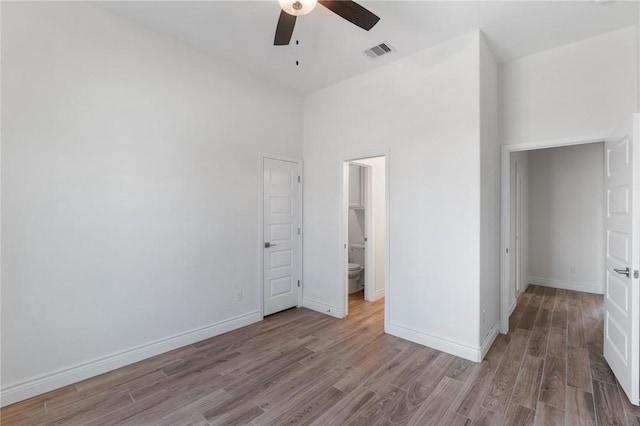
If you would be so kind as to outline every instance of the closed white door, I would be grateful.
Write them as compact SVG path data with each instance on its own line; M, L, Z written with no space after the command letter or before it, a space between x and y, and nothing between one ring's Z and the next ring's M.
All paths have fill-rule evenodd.
M638 196L640 181L639 166L638 131L639 121L636 115L632 127L631 123L622 131L605 141L605 194L606 214L605 221L606 243L606 264L604 318L604 355L621 386L632 403L638 405L640 386L639 366L640 362L640 341L638 272L639 266L639 216L640 212Z
M298 297L300 289L299 274L300 249L299 245L300 231L300 200L299 163L279 160L264 157L263 170L264 170L263 209L263 315L269 315L298 305Z

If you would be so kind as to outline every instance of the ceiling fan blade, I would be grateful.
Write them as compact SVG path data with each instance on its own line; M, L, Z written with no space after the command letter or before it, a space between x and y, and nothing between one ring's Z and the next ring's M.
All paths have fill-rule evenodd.
M295 25L296 20L296 16L291 15L282 10L279 18L276 30L274 41L274 45L289 45Z
M380 18L362 6L351 0L319 0L318 2L330 10L352 23L368 31L380 20Z

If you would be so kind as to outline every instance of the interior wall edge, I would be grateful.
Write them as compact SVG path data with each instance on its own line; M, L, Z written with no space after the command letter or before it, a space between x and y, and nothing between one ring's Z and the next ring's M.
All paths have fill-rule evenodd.
M385 295L385 289L383 288L384 289L380 289L375 292L374 295L372 302L380 299L384 297Z
M345 317L344 312L341 313L339 308L337 306L331 305L311 299L307 298L303 298L303 302L302 306L309 309L331 316L336 318L341 319Z
M0 391L0 406L2 407L93 377L125 366L143 360L213 337L241 328L262 320L260 312L256 311L245 314L159 340L112 354L98 359L83 363L48 374L4 387Z
M395 324L389 323L385 332L388 334L444 352L475 362L480 362L482 359L482 345L475 346L453 341L439 336L436 336ZM490 333L488 337L492 335Z
M480 361L482 361L485 357L497 337L499 333L500 327L500 322L498 319L493 325L484 339L481 345L481 356Z

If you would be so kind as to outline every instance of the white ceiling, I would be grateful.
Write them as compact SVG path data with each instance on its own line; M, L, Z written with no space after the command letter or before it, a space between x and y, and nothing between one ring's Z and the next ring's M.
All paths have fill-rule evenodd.
M150 28L183 41L198 49L299 93L306 94L465 33L478 27L483 31L498 61L503 62L635 24L639 21L638 1L490 1L377 1L363 0L358 2L382 18L370 32L364 31L319 5L309 14L298 18L292 41L298 39L301 45L273 46L273 38L280 10L276 0L248 1L120 1L99 2L101 6ZM360 52L384 41L398 50L387 57L371 60ZM298 58L300 66L294 65Z

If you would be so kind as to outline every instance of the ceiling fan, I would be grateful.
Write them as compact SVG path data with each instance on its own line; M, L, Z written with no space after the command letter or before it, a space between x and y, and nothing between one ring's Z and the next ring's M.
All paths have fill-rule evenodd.
M319 3L348 21L368 31L381 19L365 8L351 0L278 0L282 9L277 26L274 41L274 45L288 45L291 39L297 16L307 14Z

